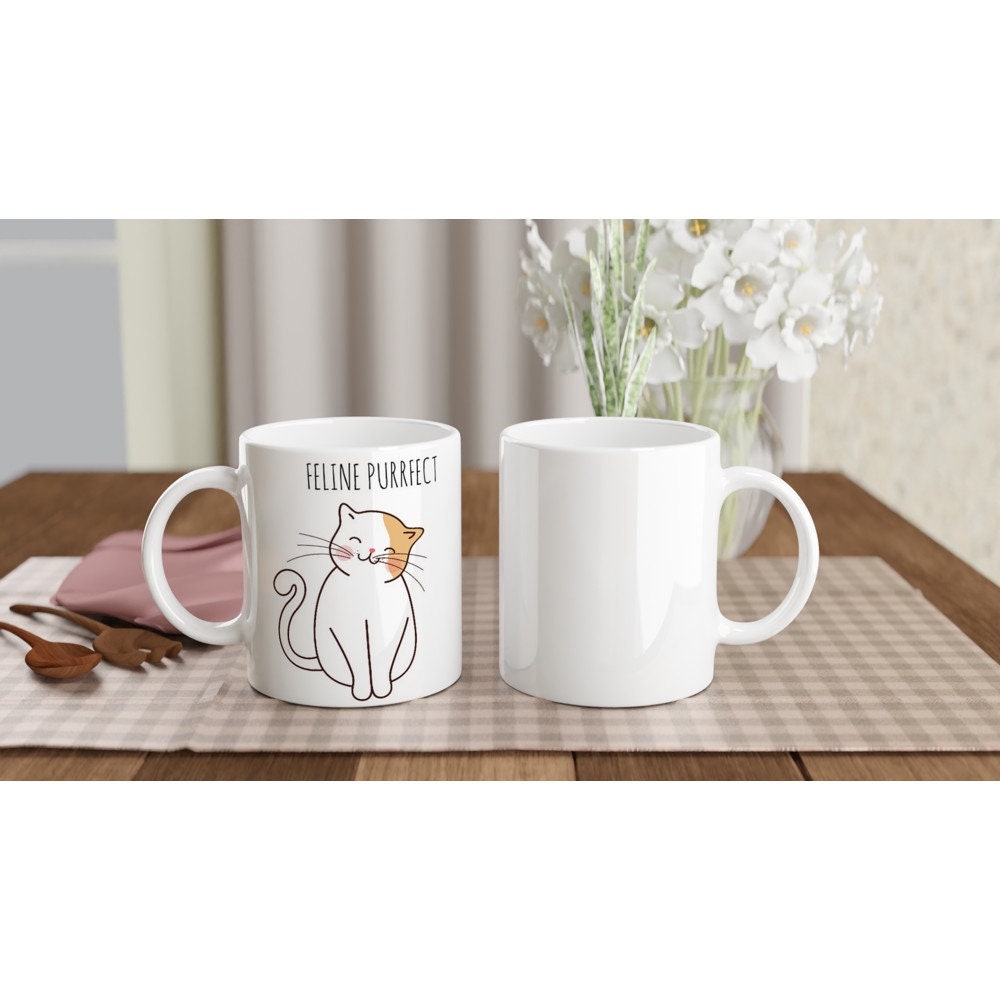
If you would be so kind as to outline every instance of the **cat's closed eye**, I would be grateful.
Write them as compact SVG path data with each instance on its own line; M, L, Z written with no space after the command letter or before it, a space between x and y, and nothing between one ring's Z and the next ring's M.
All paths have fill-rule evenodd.
M349 540L351 541L355 541L359 544L361 544L361 540L359 537L355 536L350 536Z

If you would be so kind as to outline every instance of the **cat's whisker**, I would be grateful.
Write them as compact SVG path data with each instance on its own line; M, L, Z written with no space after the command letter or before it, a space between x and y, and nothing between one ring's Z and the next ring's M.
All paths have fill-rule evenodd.
M417 577L410 573L411 572L406 569L401 570L401 575L404 575L408 577L415 583L419 586L422 591L426 591L424 586Z
M386 556L379 560L379 562L392 566L406 566L406 560L401 556ZM425 566L411 566L410 569L419 569L421 573L425 570Z
M309 533L305 532L299 532L298 534L318 540L328 544L330 543L330 538L326 538Z
M328 549L330 545L322 545L318 543L298 543L296 547L310 547L324 549Z
M407 567L407 563L400 558L394 558L389 557L378 560L383 564L392 565L405 568ZM408 568L424 571L425 567L415 565Z
M328 552L316 552L312 553L301 554L297 556L293 557L285 561L288 562L295 561L295 560L308 557L317 557L328 556Z
M408 558L417 558L424 559L428 558L428 556L417 553L410 552Z
M416 576L412 572L410 568L403 566L388 564L392 566L393 569L398 570L397 577L400 575L405 575L411 579L420 586L421 590L425 590L424 586Z

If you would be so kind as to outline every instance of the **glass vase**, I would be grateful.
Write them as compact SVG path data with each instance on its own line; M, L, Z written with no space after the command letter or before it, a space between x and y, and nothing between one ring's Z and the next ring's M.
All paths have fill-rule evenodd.
M742 465L755 466L780 476L782 471L782 446L777 427L763 400L763 395L770 373L753 373L746 375L706 376L644 387L639 416L678 420L711 427L719 433L721 441L721 459L723 467ZM730 496L723 505L720 516L718 554L720 559L734 558L747 550L763 530L774 497L759 490L744 490Z

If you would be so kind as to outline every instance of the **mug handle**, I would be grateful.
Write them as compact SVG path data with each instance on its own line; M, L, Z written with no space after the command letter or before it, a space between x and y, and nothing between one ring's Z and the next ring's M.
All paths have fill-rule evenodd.
M722 470L723 482L722 501L739 489L759 489L769 493L782 503L792 519L796 532L798 545L798 561L794 579L788 592L777 608L763 618L748 622L736 622L719 613L718 642L725 644L741 645L764 641L779 633L793 621L805 605L811 593L817 576L819 560L818 538L812 517L798 494L783 480L769 472L757 468L738 466Z
M171 514L181 500L191 493L203 489L218 489L233 495L239 509L244 538L247 531L247 520L241 493L240 475L237 471L224 465L199 469L182 476L167 488L152 508L144 530L141 548L141 559L144 576L154 601L166 618L183 634L201 642L217 645L235 644L243 641L246 616L246 598L239 616L227 622L212 622L201 619L184 608L174 594L167 580L163 562L162 545L165 528Z

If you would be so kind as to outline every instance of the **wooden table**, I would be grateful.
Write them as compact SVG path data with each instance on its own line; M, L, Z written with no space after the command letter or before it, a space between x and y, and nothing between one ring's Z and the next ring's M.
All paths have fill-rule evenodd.
M53 779L733 779L821 780L832 779L994 779L1000 777L1000 753L585 753L513 752L420 754L116 752L79 750L0 749L0 778ZM1000 589L841 474L788 474L787 478L814 514L823 555L876 555L882 557L995 659L1000 660ZM110 532L141 528L154 501L177 474L77 473L32 473L0 489L0 576L30 556L83 554ZM463 550L466 555L496 555L498 544L498 498L496 473L467 471L463 475ZM212 490L185 499L171 521L170 532L189 535L216 531L239 524L233 500ZM792 555L795 551L794 531L782 507L775 505L765 530L749 555Z

